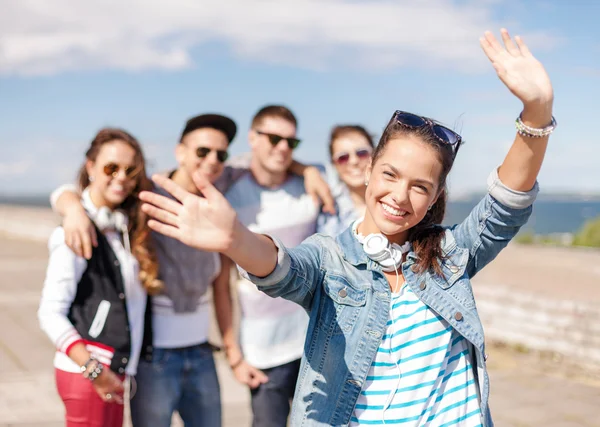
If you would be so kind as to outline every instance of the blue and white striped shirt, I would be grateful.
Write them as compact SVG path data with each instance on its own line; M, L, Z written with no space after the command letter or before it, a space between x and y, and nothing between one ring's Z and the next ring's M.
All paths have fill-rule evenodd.
M357 402L350 422L350 426L369 425L425 426L445 427L450 426L470 427L482 425L477 382L474 378L468 343L442 318L420 301L408 286L403 286L400 292L392 295L389 319L386 331Z

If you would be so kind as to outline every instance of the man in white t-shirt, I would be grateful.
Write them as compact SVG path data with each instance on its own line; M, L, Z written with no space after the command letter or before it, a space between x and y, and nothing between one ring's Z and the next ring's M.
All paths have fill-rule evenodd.
M226 193L226 197L236 211L240 221L254 232L270 234L282 240L286 246L296 246L315 232L319 208L305 191L303 178L287 172L292 161L292 153L300 141L296 136L297 121L290 110L282 106L266 106L255 115L249 134L249 141L252 151L250 170L232 185ZM237 284L241 309L240 340L243 356L247 363L262 370L268 377L268 381L251 390L253 415L253 427L285 427L299 371L309 317L300 306L280 298L273 299L258 291L253 284L240 279Z

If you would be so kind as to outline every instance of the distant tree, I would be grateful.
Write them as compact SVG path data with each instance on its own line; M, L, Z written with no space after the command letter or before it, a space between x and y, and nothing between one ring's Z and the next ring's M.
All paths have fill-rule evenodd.
M516 242L522 244L533 244L535 241L535 234L531 231L525 231L518 234L517 235L515 239Z
M573 241L573 245L578 246L596 247L600 247L600 216L594 219L586 222L582 227L576 234Z

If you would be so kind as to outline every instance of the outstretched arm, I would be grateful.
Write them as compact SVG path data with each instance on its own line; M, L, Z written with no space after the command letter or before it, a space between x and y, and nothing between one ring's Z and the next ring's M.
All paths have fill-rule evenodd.
M451 229L458 245L469 250L468 274L472 277L496 256L517 233L530 217L533 203L538 191L536 180L542 164L548 143L548 136L534 137L517 132L514 142L499 169L491 174L488 183L488 195L478 204L464 221ZM550 125L552 121L553 89L549 78L543 66L531 53L522 40L517 36L513 42L507 31L502 29L503 46L489 31L480 40L481 46L493 65L500 79L505 85L523 104L521 119L523 124L531 128L540 129Z
M504 46L488 31L480 40L481 46L494 67L500 79L506 86L523 104L523 110L521 116L522 122L526 125L533 128L543 128L551 124L552 118L552 111L554 96L551 81L543 66L531 53L528 48L519 36L512 40L507 30L501 29ZM503 184L515 191L528 191L532 189L535 183L543 161L548 142L548 136L537 138L527 137L517 133L514 142L498 172L499 177Z
M175 197L177 201L151 192L140 192L140 198L144 203L142 210L153 218L148 224L153 230L201 250L223 253L245 270L257 277L266 277L275 269L277 262L277 248L269 237L251 232L239 222L235 211L220 192L206 180L197 176L193 177L204 198L191 194L166 177L154 175L153 181Z

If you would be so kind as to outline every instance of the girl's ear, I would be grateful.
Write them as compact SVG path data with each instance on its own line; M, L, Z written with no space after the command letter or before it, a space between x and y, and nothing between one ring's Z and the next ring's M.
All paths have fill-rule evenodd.
M365 186L367 186L370 180L371 175L372 171L372 165L371 161L370 161L365 171Z

